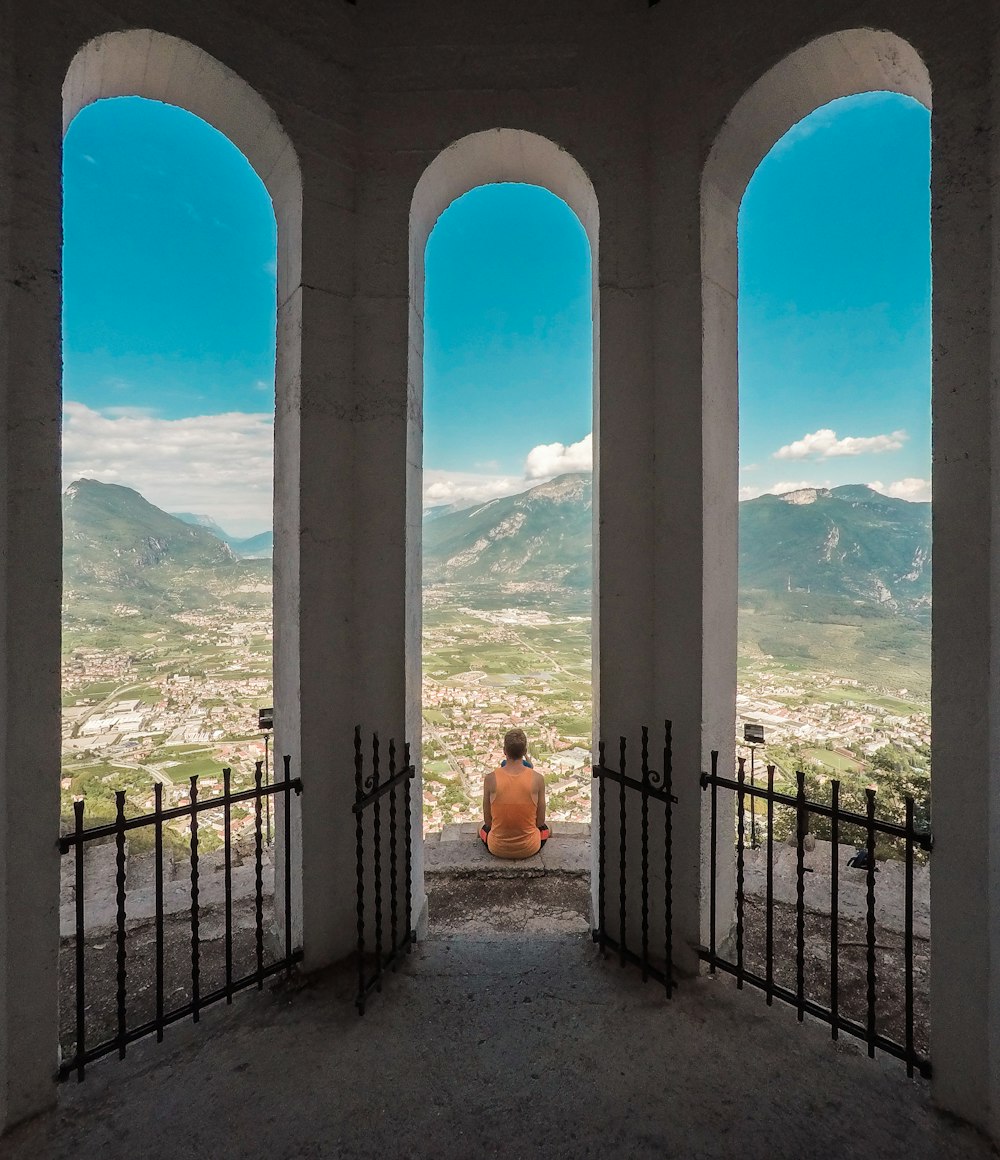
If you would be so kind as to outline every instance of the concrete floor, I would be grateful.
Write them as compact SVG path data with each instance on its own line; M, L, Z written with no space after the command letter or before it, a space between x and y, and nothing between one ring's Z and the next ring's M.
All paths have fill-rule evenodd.
M796 1025L794 1013L719 979L686 981L669 1003L659 987L599 956L585 931L586 880L552 875L484 888L507 893L491 913L482 881L439 876L432 884L432 933L360 1019L350 1004L352 975L336 970L298 990L251 995L204 1013L201 1025L170 1029L164 1044L139 1043L123 1063L112 1059L90 1069L84 1085L64 1085L58 1110L23 1127L0 1145L3 1160L242 1158L372 1158L569 1157L789 1158L978 1160L995 1154L982 1138L931 1109L928 1087L891 1061L868 1061L850 1039L834 1044L818 1024Z

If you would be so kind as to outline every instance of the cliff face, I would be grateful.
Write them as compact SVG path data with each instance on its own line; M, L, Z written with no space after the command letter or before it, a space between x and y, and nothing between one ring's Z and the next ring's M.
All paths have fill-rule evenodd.
M883 613L926 614L930 605L930 505L889 498L859 484L829 489L800 489L780 496L766 495L740 504L740 583L742 592L771 594L810 593L877 608ZM424 582L484 582L494 579L548 580L585 588L592 582L592 481L590 475L566 475L521 494L456 512L435 512L424 524Z
M63 495L64 581L68 593L85 590L119 596L172 587L179 576L236 562L233 550L205 528L192 526L157 508L132 489L85 479L72 483Z
M590 587L592 564L592 480L590 475L567 474L521 494L491 501L483 505L438 516L424 523L424 582L429 583L444 581L474 583L500 579L555 582L568 587Z
M931 505L889 498L858 484L829 489L804 489L778 496L766 495L740 504L740 579L743 592L762 591L770 594L804 592L840 598L859 604L874 604L889 612L921 615L929 611L931 596L930 556L931 542Z

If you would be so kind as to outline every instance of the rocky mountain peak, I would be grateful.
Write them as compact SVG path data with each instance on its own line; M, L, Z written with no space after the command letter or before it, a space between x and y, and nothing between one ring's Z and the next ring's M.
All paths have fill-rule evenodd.
M829 489L821 488L803 488L779 494L779 498L785 503L802 506L812 504L821 498L829 498L832 494Z

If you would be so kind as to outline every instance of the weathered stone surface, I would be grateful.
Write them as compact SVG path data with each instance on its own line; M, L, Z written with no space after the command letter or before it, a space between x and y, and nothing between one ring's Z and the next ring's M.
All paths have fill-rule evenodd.
M516 860L499 859L490 854L478 837L478 827L471 823L446 827L442 833L440 842L426 847L424 868L426 875L447 874L480 875L490 877L517 877L550 874L570 874L576 876L590 876L590 849L589 834L565 835L558 832L552 836L538 854L528 859Z
M487 877L519 877L545 874L545 869L540 855L520 860L510 860L494 858L475 835L459 836L449 841L443 840L437 845L428 847L425 853L425 874L430 877L436 874L464 875Z
M669 1002L661 987L599 955L587 933L529 933L513 923L497 928L443 929L418 946L359 1019L350 1001L357 978L349 967L334 970L298 992L252 993L203 1012L200 1024L171 1027L162 1046L149 1039L131 1048L124 1064L113 1058L88 1069L86 1083L62 1087L60 1109L26 1124L4 1142L4 1160L174 1160L189 1157L318 1157L460 1160L481 1156L594 1160L611 1154L637 1158L857 1160L906 1156L910 1160L987 1160L993 1154L985 1140L932 1109L927 1086L907 1081L902 1065L872 1063L848 1037L831 1044L828 1029L809 1020L799 1026L791 1008L767 1009L761 996L707 976L683 982ZM514 1130L526 1107L536 1108L544 1138L536 1143ZM565 908L553 897L549 915L539 899L536 919L558 923ZM532 890L555 879L523 880Z

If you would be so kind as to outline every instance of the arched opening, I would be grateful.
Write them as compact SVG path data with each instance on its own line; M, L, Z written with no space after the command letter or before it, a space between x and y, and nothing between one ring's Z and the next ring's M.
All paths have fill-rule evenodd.
M573 212L590 246L589 308L593 326L591 338L594 414L597 410L597 356L599 340L597 284L598 254L598 211L593 186L578 164L557 145L535 134L513 129L497 129L469 135L442 152L421 176L412 199L410 217L410 316L408 470L408 585L406 617L407 671L407 734L418 753L422 731L421 708L421 600L419 586L422 535L423 467L425 262L430 234L446 209L477 187L511 183L539 187L562 201ZM416 881L421 881L422 845L416 841ZM595 499L597 488L598 455L595 449L593 461ZM592 526L596 537L596 502ZM595 648L592 663L595 668L598 663Z
M156 779L171 803L197 773L204 793L223 766L232 766L234 786L249 786L260 744L256 709L271 704L271 557L275 315L275 224L269 196L245 158L206 122L180 109L141 98L110 98L88 105L69 126L64 148L64 551L63 821L72 825L71 798L84 797L88 826L113 820L115 789L125 789L128 813L148 808Z
M268 735L259 729L259 709L272 705L271 566L276 240L271 200L246 158L209 124L180 108L134 96L91 102L72 121L64 140L63 708L62 829L86 828L114 824L119 802L127 818L186 808L196 785L200 801L220 797L226 786L237 793L253 788L259 759L270 782ZM143 887L184 860L191 842L191 819L178 817L162 825L158 841L148 826L126 837L127 889L141 914ZM101 847L85 850L85 895L92 913L85 939L95 978L102 978L101 947L107 955L116 880L100 867ZM198 818L198 856L220 866L230 845L240 857L254 854L253 810L209 810ZM228 942L206 939L199 965L206 980L220 981L227 956L237 979L254 968L253 934L236 932ZM268 927L273 923L272 802L265 798L261 889ZM186 941L179 897L162 902L167 959ZM92 1043L111 1033L109 1002L93 985L86 1037ZM154 947L138 936L131 947L130 989L139 990ZM251 883L230 875L229 905L252 910ZM197 916L206 932L222 913L206 899ZM74 889L68 859L63 860L64 894ZM74 933L64 913L62 935ZM64 1047L74 1033L63 1025Z
M703 389L705 558L713 565L706 569L703 591L706 630L704 678L706 736L732 737L735 720L735 687L731 674L736 672L738 442L738 293L737 240L739 208L751 176L770 149L790 129L816 109L842 96L882 90L910 96L930 108L930 83L926 68L913 48L891 33L857 29L822 37L782 60L748 90L730 113L716 139L703 170L701 186L702 224Z
M875 788L875 816L902 826L912 797L914 825L924 830L930 825L930 120L928 108L908 96L874 91L838 99L814 111L781 138L757 167L741 202L739 225L740 554L737 748L751 785L765 783L772 765L776 790L795 796L799 771L809 800L828 805L836 788L838 809L864 815L870 788ZM814 904L832 914L839 905L829 886L833 858L849 889L858 834L833 827L828 817L809 815L811 885L830 897ZM929 865L912 867L915 908L912 1042L923 1055L928 1051ZM750 799L745 812L750 865L767 860L768 826L779 843L795 831L794 812ZM879 966L879 991L887 1006L906 989L902 966L888 960ZM886 876L902 870L907 847L879 834L875 857L886 860ZM773 976L795 982L795 963L780 950L795 943L777 936ZM907 929L903 907L886 905L879 918L886 936ZM881 1019L886 1033L902 1044L908 1033L893 1011ZM840 978L849 977L855 948L847 944L839 955ZM747 969L768 973L756 944L747 950ZM845 983L837 1000L845 1013L858 998ZM772 921L789 921L790 913L778 904Z
M930 81L925 66L913 48L892 33L858 29L822 37L781 61L747 91L728 116L707 158L701 181L702 247L703 369L705 480L703 506L706 533L705 556L714 566L707 570L703 592L706 632L704 684L709 735L723 737L733 735L735 689L730 675L736 670L738 437L738 291L737 240L739 208L748 183L764 156L791 127L828 102L856 93L886 91L910 96L930 108Z
M781 138L754 173L741 204L739 229L740 515L740 719L784 705L803 715L773 721L767 752L785 768L815 766L814 775L879 780L873 745L890 727L874 712L850 706L894 696L893 715L902 735L920 734L926 748L930 705L930 142L928 109L907 96L880 92L841 98L816 110ZM767 690L784 672L805 694L796 706L770 700ZM827 678L856 691L843 706ZM929 766L905 761L915 781L925 780Z
M294 543L298 492L298 425L297 386L301 336L301 301L296 292L300 279L301 182L296 155L277 118L257 93L219 62L187 42L145 29L102 36L86 44L75 56L65 78L63 90L64 131L68 151L84 130L73 123L82 112L81 126L94 126L110 108L118 114L154 115L160 125L197 124L198 144L208 150L192 162L200 170L191 181L193 201L184 188L171 187L169 174L160 172L161 166L169 169L169 158L155 156L156 129L146 139L143 163L149 170L144 190L120 188L125 197L161 199L149 217L152 222L167 201L175 223L186 216L192 224L228 237L221 247L231 258L254 228L236 205L223 205L225 184L235 173L255 191L263 241L260 253L243 255L253 268L243 267L237 276L246 283L257 282L254 306L241 309L248 328L236 343L240 352L221 358L217 342L227 314L236 305L220 253L215 251L213 268L202 271L198 286L184 285L192 270L184 270L185 250L183 238L170 255L170 238L158 238L152 249L166 242L159 255L161 280L154 288L149 285L157 259L141 270L142 248L128 256L115 251L122 222L99 216L91 234L76 230L74 189L67 200L67 265L70 294L74 278L81 279L84 293L91 288L95 301L85 304L70 297L67 304L67 447L72 475L98 475L117 455L132 459L131 472L161 474L157 497L165 506L190 508L172 488L183 479L205 478L218 470L229 475L235 491L252 498L253 514L245 512L262 532L270 526L272 514L270 471L273 447L277 444L277 486L274 507L280 513L274 530L279 545ZM254 673L246 669L241 723L227 726L220 719L232 711L232 699L225 688L203 689L199 709L204 739L210 743L200 767L186 771L208 778L201 798L226 786L218 760L234 766L230 755L214 749L211 743L254 732L258 706L269 701L270 665L262 654L267 651L270 565L266 558L249 567L254 577L227 576L222 585L230 588L236 603L221 618L215 630L209 628L198 605L204 603L180 576L156 578L164 583L149 583L141 576L134 590L142 589L149 608L134 608L127 595L129 570L168 562L173 546L185 557L194 548L196 573L200 564L236 565L236 571L243 570L233 545L150 504L133 490L108 484L71 487L68 503L82 510L66 515L66 550L84 570L77 577L66 576L70 612L91 612L73 604L74 598L108 591L101 583L102 568L97 558L110 548L118 563L102 571L121 589L119 603L110 609L112 636L117 624L142 621L147 613L164 623L162 616L189 621L186 645L174 650L181 665L170 663L165 667L177 670L172 680L192 686L194 674L185 663L192 661L199 677L205 672L194 658L210 636L232 635L240 604L248 615L241 623L250 632L237 647L258 654ZM209 827L195 835L194 791L191 787L190 853L193 876L201 848L207 855L214 845L225 851L226 907L226 988L237 970L228 948L235 933L231 919L230 839L254 816L241 805L204 815ZM296 552L286 549L275 619L281 662L275 666L279 687L297 687L296 616L282 615L281 609L295 609L298 582ZM181 742L179 753L186 748L177 730L161 731L162 720L150 730L138 729L130 739L117 729L115 761L124 761L130 774L149 772L157 795L163 789L163 810L174 787L169 771L176 753L169 755L166 769L158 761L139 767L140 749L150 741L141 733L152 732L152 742ZM287 929L286 945L291 945L299 926L301 877L297 856L275 858L278 903L275 921ZM140 383L132 398L126 398L128 383L119 383L123 398L100 404L101 390L114 389L115 359L126 380L143 367L174 380L174 405L158 415L153 408L164 399L150 399ZM243 370L253 364L256 372L241 384L231 379L227 388L256 402L266 397L265 408L255 412L248 408L238 420L233 400L217 415L192 414L199 395L209 396L225 382L242 357L249 356ZM166 880L172 876L167 826L156 826L155 848L165 853L153 856L148 879L156 878L157 941L162 959L164 926L169 925ZM276 793L271 824L281 854L300 851L298 810L284 810ZM188 694L176 698L177 688L138 689L138 704L115 707L136 709L129 727L159 708L175 711ZM277 752L294 750L299 709L298 699L285 696ZM102 163L128 167L128 150L105 149L103 157L82 151L67 163L99 168ZM108 244L106 280L88 273L87 260L100 260L100 241ZM194 188L207 179L220 154L210 156L213 147L220 148L223 159L215 191ZM124 806L127 814L138 808L146 815L154 794L140 791ZM241 539L239 501L228 512L237 545ZM143 910L138 867L129 887L133 892L132 906ZM200 902L192 884L191 931L199 930ZM192 1001L198 1005L198 958L194 955L191 966ZM106 523L110 514L112 526L85 532L76 517ZM127 210L119 206L119 218L141 220L145 206L139 205ZM126 538L135 542L113 544L122 527L122 502L128 509ZM189 457L199 443L208 453L200 467ZM140 956L130 985L142 991ZM84 912L101 915L99 899L84 904ZM142 329L143 320L161 328L157 338ZM146 653L145 647L133 647L129 664ZM109 696L123 692L115 672ZM239 483L241 451L246 455L244 482ZM227 467L222 445L237 453ZM93 711L100 715L111 703L93 702ZM130 482L120 463L116 484ZM267 543L250 546L250 554L260 556L259 548L267 552ZM233 779L253 781L252 768ZM142 835L153 848L153 830L149 827ZM118 173L122 187L129 185L128 173ZM124 843L119 839L119 880ZM175 608L178 599L192 606L186 610ZM214 454L204 442L220 441ZM158 975L157 992L163 997L163 978ZM150 633L140 633L142 646L148 645ZM74 1036L78 1052L82 1041L78 1027ZM123 817L120 794L117 817ZM275 422L274 397L280 410ZM78 879L74 895L82 894ZM210 720L218 709L220 721ZM145 135L140 127L136 135L141 140ZM91 554L89 565L80 557ZM73 795L72 778L66 789ZM135 245L134 235L124 246ZM77 925L77 943L83 945ZM188 571L179 559L181 573ZM135 753L125 752L132 743Z
M424 808L426 832L482 821L483 777L501 762L500 743L506 728L521 727L528 734L531 758L547 774L546 817L552 825L589 822L591 717L590 632L592 565L591 430L592 337L589 248L582 227L565 203L536 185L504 183L478 187L454 202L438 219L427 245L424 431Z

